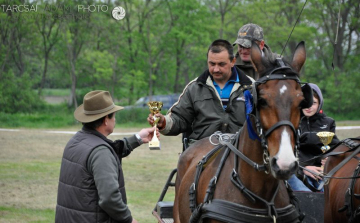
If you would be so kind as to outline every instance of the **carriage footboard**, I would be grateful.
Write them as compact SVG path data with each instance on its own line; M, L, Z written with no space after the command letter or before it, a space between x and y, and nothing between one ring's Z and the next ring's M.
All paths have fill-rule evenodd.
M299 199L299 203L301 211L305 213L305 217L303 221L303 223L323 223L324 221L324 193L320 192L294 192L295 196Z
M156 208L153 212L152 214L156 217L159 223L172 223L173 221L172 217L173 211L173 202L167 202L169 201L163 202L165 201L161 201L157 203Z

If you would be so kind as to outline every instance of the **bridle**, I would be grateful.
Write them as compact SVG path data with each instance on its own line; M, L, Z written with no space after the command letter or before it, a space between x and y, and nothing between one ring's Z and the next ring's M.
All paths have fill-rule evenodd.
M272 126L264 133L263 128L260 122L260 118L259 111L257 104L257 88L260 84L264 84L268 81L273 80L294 80L300 85L301 83L298 77L291 68L285 65L281 58L277 58L277 61L280 67L273 69L269 74L262 77L256 81L253 85L253 95L254 107L251 112L248 113L247 116L251 116L255 118L255 123L257 132L254 138L251 139L256 139L260 141L262 146L264 150L264 163L268 168L269 166L268 160L269 162L268 144L267 139L273 131L282 126L289 126L294 134L295 142L295 155L297 158L298 149L300 145L300 131L294 127L294 126L290 121L286 120L281 120L276 123ZM253 129L252 122L249 120L247 120L248 129ZM290 70L292 75L288 75L285 71L289 71ZM284 71L280 74L279 71Z

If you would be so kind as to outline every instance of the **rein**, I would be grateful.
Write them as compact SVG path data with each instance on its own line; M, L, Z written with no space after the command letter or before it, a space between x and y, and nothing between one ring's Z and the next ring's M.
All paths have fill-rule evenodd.
M354 207L354 203L352 197L353 194L353 197L359 200L360 199L360 195L359 194L355 194L355 183L357 179L356 175L357 176L358 176L360 172L360 160L354 172L352 180L351 180L348 188L345 193L345 195L344 206L338 210L338 212L342 212L346 210L347 210L346 214L349 219L349 222L355 222L357 221L360 214L360 206L356 208L356 209L353 214Z

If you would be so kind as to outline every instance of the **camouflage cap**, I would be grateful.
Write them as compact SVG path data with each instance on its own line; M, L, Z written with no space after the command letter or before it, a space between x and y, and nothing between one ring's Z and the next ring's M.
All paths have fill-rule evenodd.
M246 48L250 48L252 44L251 45L252 40L258 41L262 41L264 39L263 30L261 27L255 24L250 23L243 26L239 29L238 35L236 41L232 44L234 45L238 44Z

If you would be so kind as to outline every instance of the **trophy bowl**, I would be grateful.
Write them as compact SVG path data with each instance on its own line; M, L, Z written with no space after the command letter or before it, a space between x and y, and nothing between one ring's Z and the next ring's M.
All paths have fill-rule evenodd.
M159 113L160 112L163 105L163 103L158 101L151 101L147 103L150 111L153 116L154 120L154 126L156 126L160 118L155 118L155 114ZM152 150L160 150L160 142L156 135L156 127L154 133L153 137L149 143L149 149Z
M323 131L325 132L318 132L317 135L322 143L323 143L324 146L321 147L321 149L323 153L327 151L327 150L331 148L327 145L332 141L332 139L335 134L333 132L329 132Z

